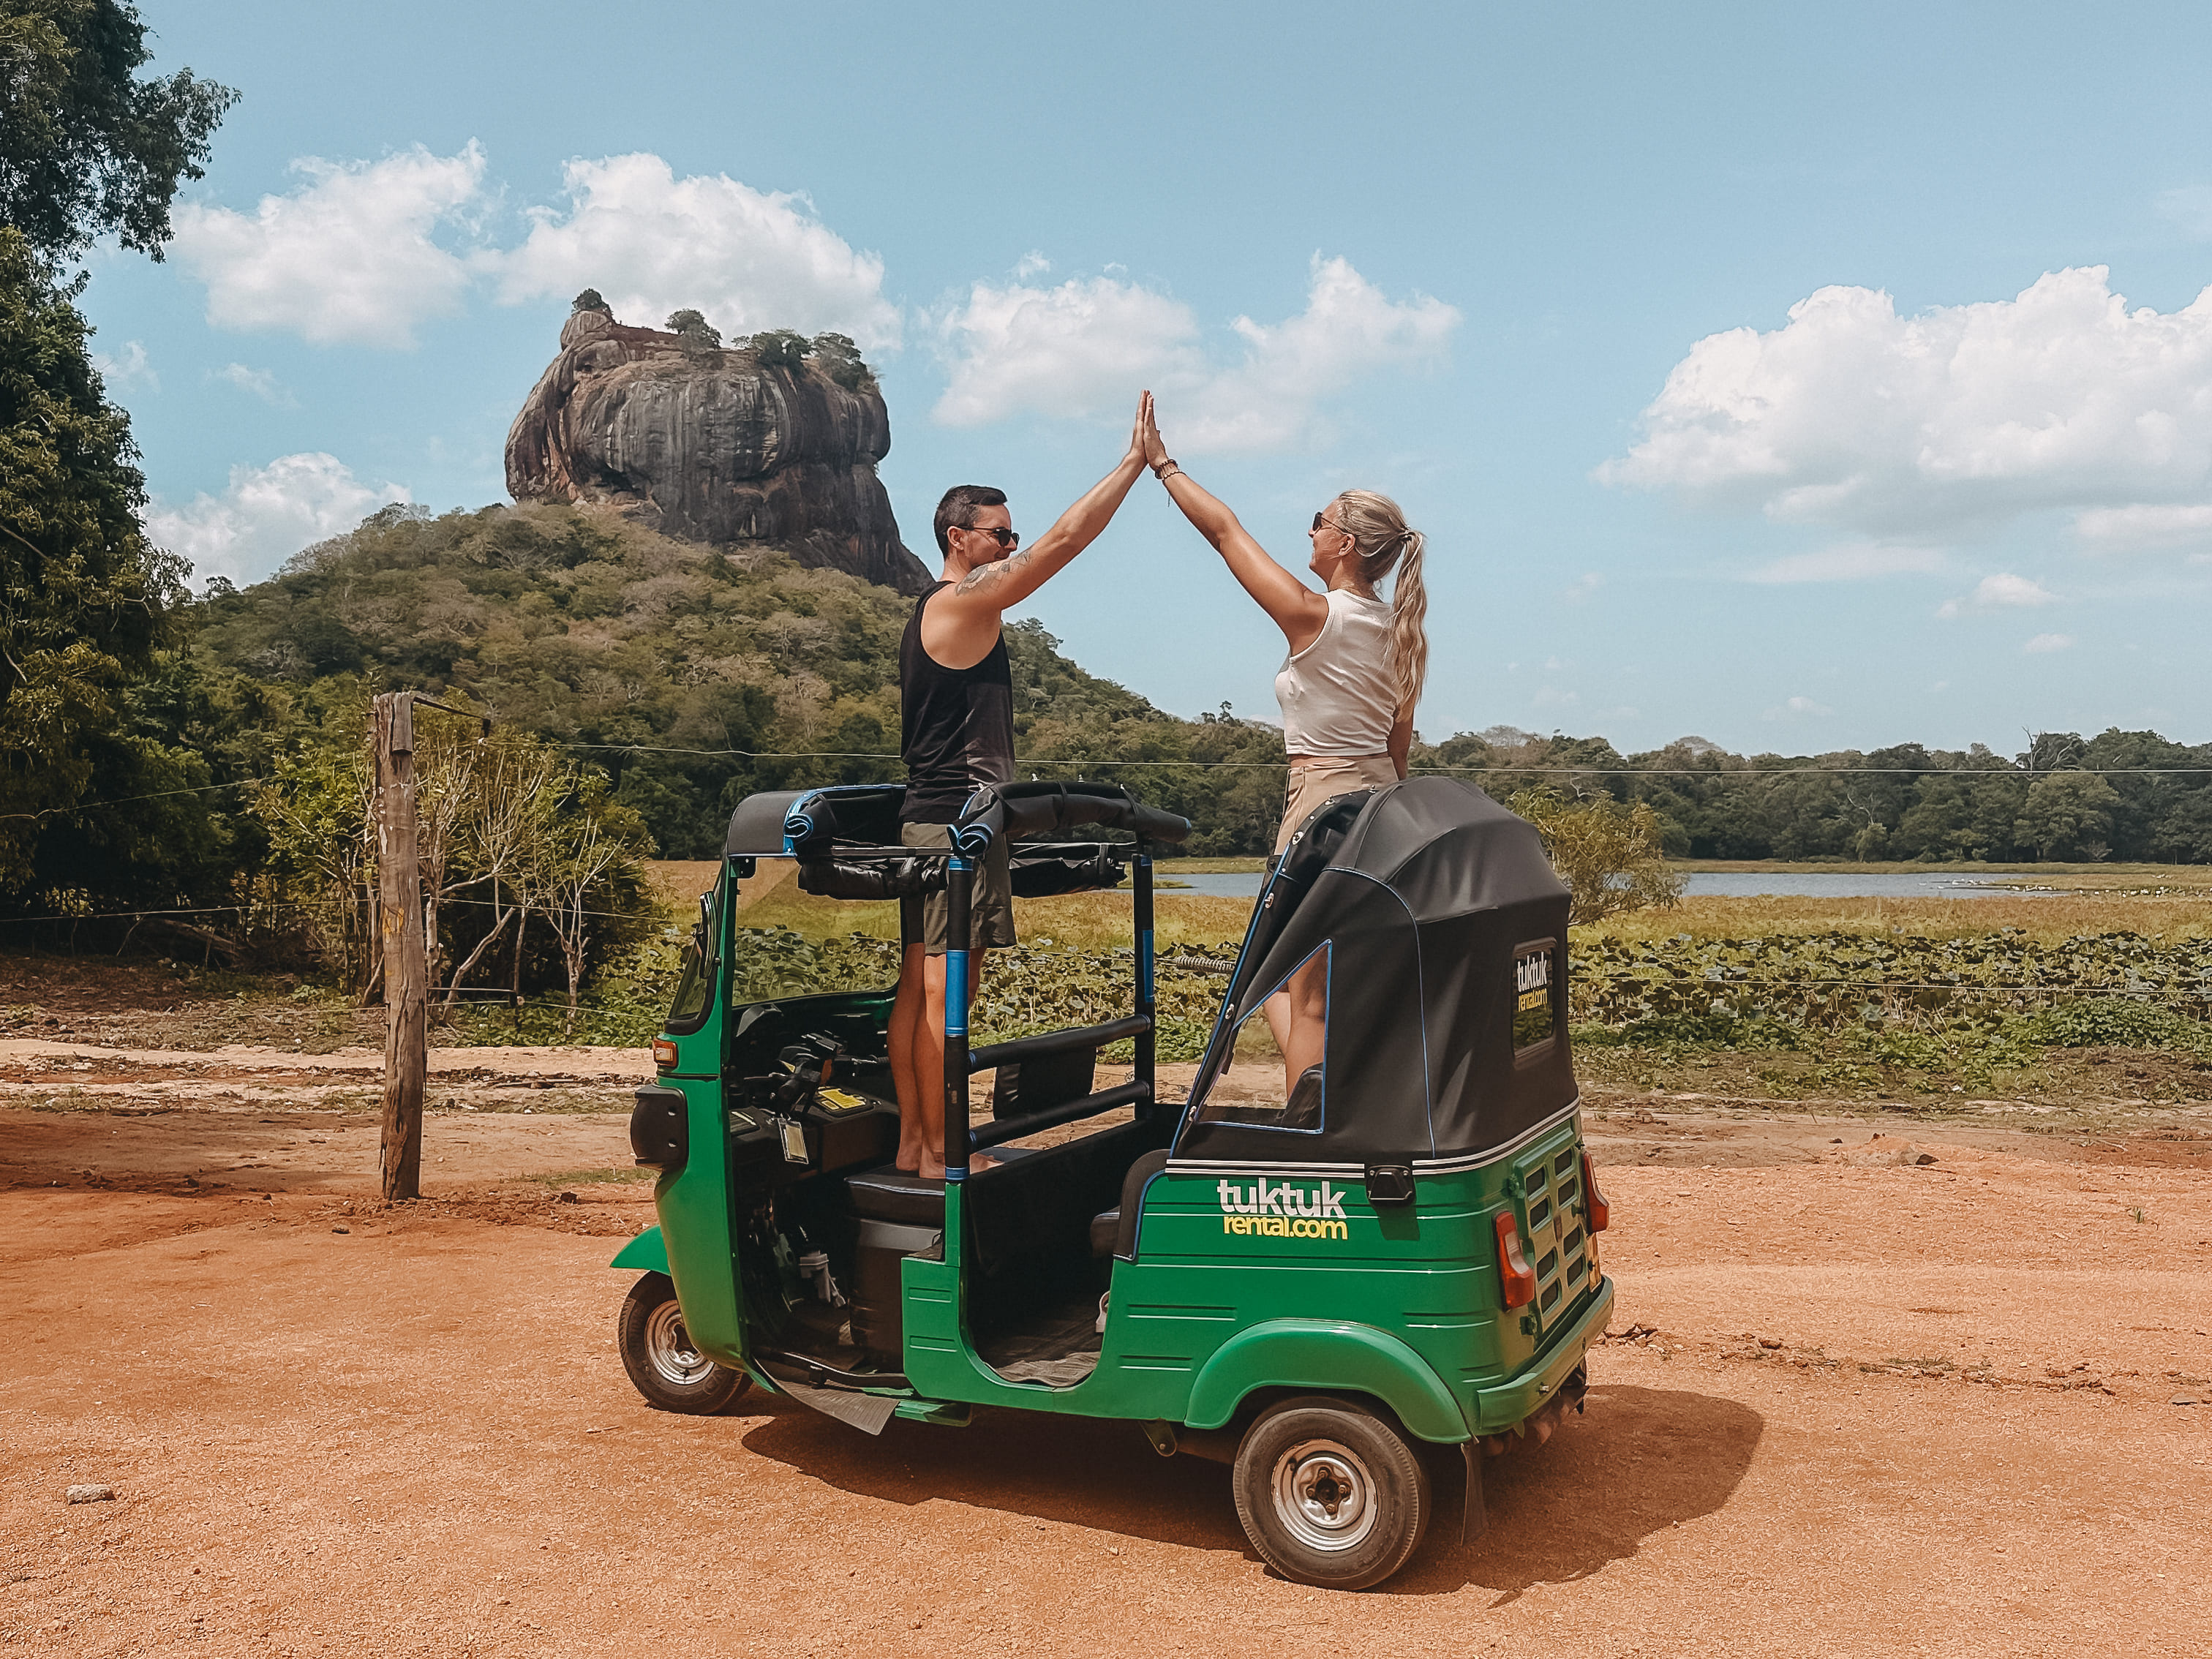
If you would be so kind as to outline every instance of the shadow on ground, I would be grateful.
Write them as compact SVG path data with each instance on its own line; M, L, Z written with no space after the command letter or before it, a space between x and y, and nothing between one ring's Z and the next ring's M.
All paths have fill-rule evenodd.
M1580 1580L1637 1553L1646 1538L1723 1508L1747 1471L1765 1425L1761 1415L1738 1401L1692 1392L1615 1386L1592 1389L1583 1417L1570 1416L1548 1443L1490 1461L1483 1472L1488 1530L1465 1546L1457 1543L1456 1517L1440 1513L1427 1544L1382 1593L1450 1594L1471 1585L1501 1592L1493 1606L1510 1601L1534 1585Z
M1456 1483L1438 1483L1436 1522L1414 1560L1376 1594L1441 1595L1474 1585L1498 1591L1500 1605L1536 1584L1577 1580L1635 1553L1647 1537L1723 1507L1744 1476L1763 1431L1764 1419L1740 1402L1686 1391L1615 1387L1593 1389L1584 1417L1571 1418L1549 1443L1488 1462L1484 1473L1489 1529L1480 1540L1459 1543ZM746 1403L767 1416L742 1437L744 1448L845 1492L909 1505L940 1499L1177 1546L1250 1554L1234 1513L1227 1467L1189 1456L1160 1459L1133 1423L1008 1411L978 1411L974 1426L961 1431L896 1421L875 1439L793 1403L753 1397Z

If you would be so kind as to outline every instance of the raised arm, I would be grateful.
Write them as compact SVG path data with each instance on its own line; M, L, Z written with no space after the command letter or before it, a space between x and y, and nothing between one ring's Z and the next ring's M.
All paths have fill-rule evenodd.
M1225 505L1170 463L1155 423L1152 396L1148 392L1143 395L1139 420L1148 465L1166 473L1163 480L1173 501L1196 529L1219 553L1237 580L1281 629L1293 654L1305 649L1318 638L1328 616L1326 597L1310 588L1266 552Z
M1145 466L1141 447L1133 434L1131 447L1114 470L1066 509L1036 542L1009 556L975 568L930 604L924 624L924 645L933 656L947 664L964 665L980 659L995 641L1004 611L1021 603L1078 555L1106 527Z

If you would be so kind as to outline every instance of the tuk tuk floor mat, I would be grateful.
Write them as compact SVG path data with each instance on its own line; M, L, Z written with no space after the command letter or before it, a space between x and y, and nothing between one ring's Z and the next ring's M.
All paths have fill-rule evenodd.
M880 1435L896 1411L897 1401L887 1396L805 1386L793 1382L779 1382L781 1391L796 1401L872 1435Z
M1005 1380L1015 1382L1034 1382L1058 1388L1070 1387L1086 1380L1099 1363L1103 1340L1096 1328L1098 1308L1096 1295L1080 1291L1014 1328L977 1340L976 1354Z

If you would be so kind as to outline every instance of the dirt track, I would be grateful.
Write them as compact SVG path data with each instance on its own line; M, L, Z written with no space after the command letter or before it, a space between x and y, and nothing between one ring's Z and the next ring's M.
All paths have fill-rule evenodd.
M1615 1339L1595 1354L1589 1409L1543 1448L1490 1467L1490 1535L1462 1547L1440 1528L1399 1579L1361 1596L1322 1595L1270 1577L1243 1546L1219 1465L1155 1456L1132 1427L1002 1413L963 1431L895 1422L881 1441L757 1397L720 1419L672 1419L642 1407L612 1352L612 1315L629 1281L603 1264L647 1213L645 1187L604 1177L628 1162L615 1084L571 1061L556 1112L441 1110L428 1127L424 1205L373 1209L374 1127L358 1107L309 1093L286 1105L272 1066L252 1074L259 1095L186 1104L149 1062L141 1085L47 1111L27 1055L0 1057L0 1283L9 1340L0 1368L0 1634L10 1650L80 1654L1221 1652L2203 1655L2212 1608L2203 1579L2212 1480L2212 1143L1816 1121L1737 1121L1711 1108L1607 1114L1594 1129L1615 1213L1605 1262L1621 1286ZM513 1108L512 1073L477 1049L469 1089ZM116 1502L65 1505L67 1486L111 1484Z

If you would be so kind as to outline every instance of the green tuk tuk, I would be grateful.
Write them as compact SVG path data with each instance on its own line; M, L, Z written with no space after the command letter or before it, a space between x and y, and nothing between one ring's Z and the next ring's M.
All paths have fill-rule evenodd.
M1164 1456L1186 1451L1230 1463L1237 1514L1256 1553L1289 1578L1324 1588L1361 1589L1397 1571L1419 1546L1441 1486L1470 1536L1482 1529L1481 1461L1548 1433L1583 1398L1586 1349L1605 1326L1613 1292L1597 1257L1607 1212L1583 1147L1565 1024L1567 896L1529 825L1455 780L1425 776L1336 798L1310 815L1264 884L1187 1100L1156 1092L1152 856L1189 826L1106 785L1023 783L977 792L939 852L899 846L896 785L757 794L739 804L656 1053L659 1080L639 1091L630 1133L638 1164L657 1169L658 1225L627 1244L612 1265L645 1271L621 1309L620 1352L639 1391L663 1409L713 1413L757 1385L875 1434L894 1417L961 1426L978 1405L1130 1419ZM776 964L749 961L736 884L770 859L794 860L803 890L834 898L901 902L903 939L917 939L922 894L947 896L945 1178L932 1181L891 1167L899 1129L886 1044L892 988L783 988ZM1132 1012L1104 1024L970 1047L968 1036L972 872L1004 840L1018 896L1133 885ZM1099 1049L1126 1042L1133 1052L1129 1081L1095 1088ZM970 1077L994 1072L991 1116L970 1111ZM1104 1116L1090 1133L1024 1148L1044 1131ZM1068 841L1079 827L1121 838Z

